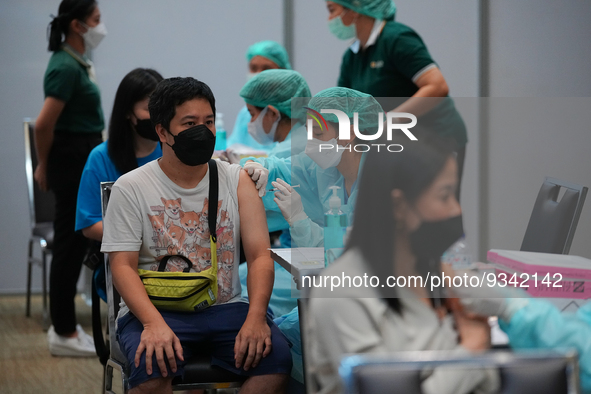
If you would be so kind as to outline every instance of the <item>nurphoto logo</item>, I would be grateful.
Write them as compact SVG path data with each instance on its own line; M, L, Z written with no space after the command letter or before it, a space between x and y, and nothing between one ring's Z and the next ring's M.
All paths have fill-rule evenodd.
M363 134L359 129L359 114L355 112L353 118L353 130L355 137L363 141L374 141L381 137L386 129L386 139L391 142L395 129L401 131L412 141L417 141L417 139L410 129L417 125L417 120L416 116L410 113L400 112L385 112L386 122L384 122L384 112L378 113L377 131L373 134ZM307 140L313 140L313 133L314 121L322 131L328 130L328 125L322 114L332 114L336 116L338 120L338 140L349 140L351 137L351 125L349 117L344 112L334 109L321 109L320 113L306 106L305 108L309 117L306 124L307 130ZM402 152L403 146L399 144L367 144L363 143L354 145L350 144L344 147L337 144L327 143L322 143L318 145L319 152L331 150L353 150L357 152L368 152L373 148L379 152L381 147L385 148L390 152ZM411 122L403 123L397 123L404 119L409 119Z

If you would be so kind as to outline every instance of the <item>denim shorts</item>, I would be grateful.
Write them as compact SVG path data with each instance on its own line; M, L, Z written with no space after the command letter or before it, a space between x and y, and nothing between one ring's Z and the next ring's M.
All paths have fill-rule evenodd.
M235 368L234 353L235 339L245 321L249 308L249 304L242 302L234 302L210 307L202 311L189 313L165 311L160 311L165 321L179 339L183 347L183 359L188 360L198 349L211 355L211 363L239 375L246 376L252 376L272 374L290 374L292 366L292 361L288 342L274 322L267 316L267 321L271 329L272 351L267 357L263 358L255 368L251 368L247 371ZM129 385L132 388L150 379L162 377L154 354L152 363L152 374L148 375L146 371L145 352L142 354L139 367L135 368L135 354L140 343L143 326L141 322L130 312L118 320L117 338L121 349L127 358L130 372ZM173 374L167 362L168 377L182 376L184 363L177 358L177 372Z

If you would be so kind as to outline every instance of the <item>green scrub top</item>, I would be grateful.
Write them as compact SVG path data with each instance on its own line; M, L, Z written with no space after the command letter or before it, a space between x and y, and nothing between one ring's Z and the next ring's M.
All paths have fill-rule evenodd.
M65 106L56 123L55 132L94 133L104 131L104 121L99 88L89 75L89 66L85 58L81 57L82 62L76 59L65 50L60 49L51 56L44 78L44 91L45 97L53 97L65 102Z
M418 88L414 81L424 72L430 68L436 66L420 36L409 27L395 21L387 21L384 25L375 42L364 49L355 50L358 42L354 43L344 54L337 86L354 89L374 96L382 105L385 111L390 111L417 92ZM440 134L454 138L459 148L465 146L467 142L467 134L465 125L452 100L448 97L427 113L417 120Z

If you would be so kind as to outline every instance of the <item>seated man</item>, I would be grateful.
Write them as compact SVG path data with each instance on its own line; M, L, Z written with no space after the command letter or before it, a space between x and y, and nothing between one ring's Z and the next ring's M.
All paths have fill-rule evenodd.
M217 226L218 296L215 305L197 312L174 312L155 309L138 275L138 268L156 270L159 261L166 255L181 255L190 259L197 271L211 267L207 219L209 182L208 162L211 158L215 142L215 98L207 85L192 78L170 78L159 83L149 102L150 115L162 144L163 157L122 176L113 187L105 222L102 251L109 254L114 283L124 302L118 316L118 335L121 348L127 356L130 369L130 393L171 392L172 376L182 375L182 365L192 351L203 349L211 351L213 364L238 374L248 376L240 393L278 393L284 390L292 365L287 341L266 314L273 283L273 261L268 250L269 240L263 204L253 183L240 166L218 162L219 189ZM250 303L242 299L238 272L240 235L243 242L248 265L248 292Z

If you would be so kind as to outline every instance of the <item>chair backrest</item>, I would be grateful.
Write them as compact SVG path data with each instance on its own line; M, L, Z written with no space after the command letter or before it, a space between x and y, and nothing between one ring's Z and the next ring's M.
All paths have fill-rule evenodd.
M340 372L345 384L346 394L407 393L421 393L421 371L443 366L468 371L483 368L496 368L499 372L501 383L499 394L567 394L580 392L577 356L573 350L563 354L546 351L541 351L522 353L514 353L503 351L486 353L475 356L451 356L436 352L409 352L403 355L395 356L358 355L345 358L341 365Z
M537 197L525 234L521 248L522 251L562 254L568 254L586 196L588 188L580 185L562 181L554 178L546 177ZM566 188L563 197L558 201L561 188Z
M120 296L113 284L112 278L112 274L108 260L108 254L105 254L105 271L106 289L108 310L107 314L108 318L109 332L110 357L124 365L126 362L126 358L119 348L116 336L116 320L119 310ZM101 182L101 197L102 215L104 220L110 196L112 187L115 182Z
M34 227L36 223L51 222L54 220L55 212L55 199L52 192L45 192L40 189L34 179L34 171L37 165L37 161L34 138L34 121L29 118L24 118L25 162L25 168L28 191L30 213L31 227Z
M307 331L308 305L309 299L305 298L300 298L297 300L299 323L300 327L301 345L303 367L304 383L306 389L306 393L316 393L319 388L317 384L314 376L309 373L309 369L307 365L308 356L306 350L307 345L306 336L307 338L306 329Z

